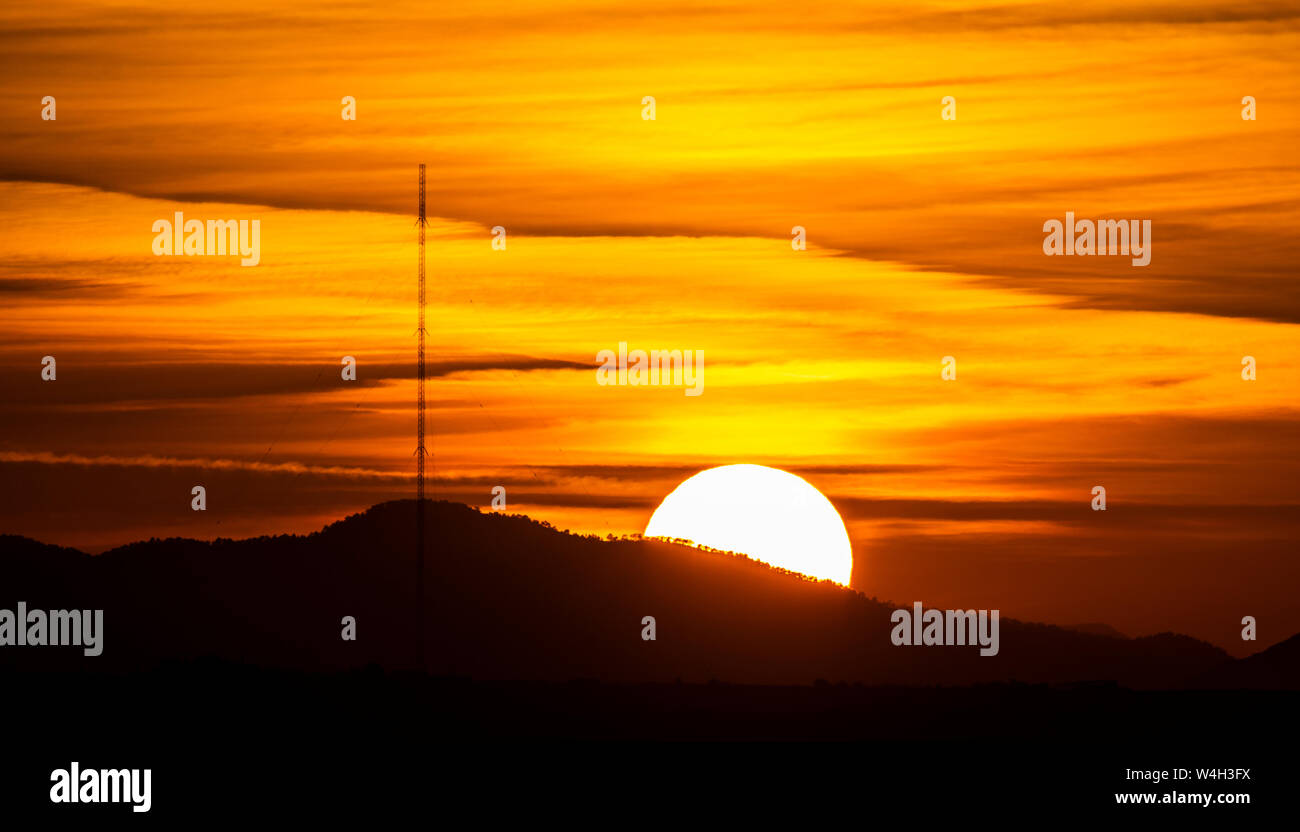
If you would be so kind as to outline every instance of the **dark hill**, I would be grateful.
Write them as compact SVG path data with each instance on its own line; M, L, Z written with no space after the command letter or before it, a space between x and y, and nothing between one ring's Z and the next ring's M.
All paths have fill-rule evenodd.
M1089 622L1073 625L1065 625L1065 629L1098 635L1103 635L1115 638L1128 638L1128 636L1107 624L1098 622Z
M976 647L894 647L889 640L894 607L830 583L815 582L743 558L653 541L612 541L566 534L527 518L482 513L461 504L428 503L430 539L426 572L427 664L432 673L503 679L601 679L609 681L709 681L809 684L816 680L903 684L1111 680L1133 687L1167 687L1235 665L1220 649L1183 635L1124 639L1002 619L999 656L981 658ZM380 504L311 535L204 542L172 538L131 544L94 557L12 536L0 537L0 607L12 609L18 600L41 609L104 608L105 654L88 659L76 648L0 648L0 664L12 667L131 669L200 656L285 668L331 671L374 663L395 670L413 665L414 500ZM341 618L356 617L358 641L341 641ZM657 641L641 640L642 616L657 620Z
M1239 688L1263 690L1300 690L1300 634L1290 638L1254 655L1214 668L1193 680L1194 686L1208 688Z

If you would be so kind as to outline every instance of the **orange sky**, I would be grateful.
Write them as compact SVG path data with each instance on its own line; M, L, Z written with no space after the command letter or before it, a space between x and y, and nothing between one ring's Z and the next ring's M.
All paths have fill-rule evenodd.
M1066 624L1101 620L1132 634L1178 629L1241 652L1240 616L1257 616L1262 647L1296 632L1297 430L1297 74L1300 10L1284 4L837 5L812 12L777 4L648 5L518 4L492 10L407 4L376 12L349 5L85 6L0 11L0 238L4 324L0 337L0 529L97 551L135 538L301 532L411 489L416 164L429 164L430 414L438 494L482 506L504 484L512 508L582 532L639 532L656 503L683 478L708 465L753 461L799 472L836 502L855 542L855 587L883 599L1003 609L1004 615ZM1152 265L1134 269L1126 258L1044 257L1042 223L1069 210L1081 217L1152 219ZM154 257L151 224L179 210L195 219L259 218L262 263L246 269L230 258ZM704 393L596 385L595 354L618 345L705 351ZM209 485L209 511L189 511L191 484ZM58 382L40 382L40 357L58 357ZM339 379L340 356L358 357L359 381ZM1096 484L1108 487L1107 513L1087 508ZM339 119L341 96L357 96L357 122ZM942 356L958 358L958 381L939 380ZM1241 356L1258 358L1258 381L1240 380ZM791 226L808 228L809 250L791 251ZM57 96L57 122L39 119L43 95ZM1240 119L1242 95L1258 99L1258 121ZM957 97L957 121L939 119L942 96ZM657 97L657 120L641 120L642 96ZM491 250L494 225L508 229L507 251Z

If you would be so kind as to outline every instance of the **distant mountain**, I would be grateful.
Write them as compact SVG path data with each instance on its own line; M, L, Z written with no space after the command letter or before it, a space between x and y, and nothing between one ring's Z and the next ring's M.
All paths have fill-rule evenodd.
M1106 636L1114 638L1128 638L1128 636L1107 624L1096 622L1089 622L1080 624L1068 625L1064 625L1064 629L1070 630L1083 633Z
M490 679L645 681L719 681L772 684L808 684L818 680L875 684L965 684L1002 681L1053 682L1112 680L1131 687L1176 687L1234 664L1224 650L1173 633L1130 640L1003 618L998 656L981 657L976 647L897 647L890 640L892 606L831 583L817 582L740 557L655 541L614 541L568 534L525 517L483 513L462 504L427 503L429 541L426 565L426 657L430 672ZM104 608L105 645L102 657L88 659L75 649L0 647L0 667L132 669L201 656L289 669L338 670L374 663L393 670L414 664L415 502L399 501L380 504L310 535L203 542L176 538L135 543L93 556L12 536L0 536L0 608L12 609L18 600L40 609ZM340 639L342 617L356 617L357 641ZM656 618L657 640L641 639L643 616Z
M1300 690L1300 633L1259 653L1213 668L1191 681L1197 687L1273 690Z

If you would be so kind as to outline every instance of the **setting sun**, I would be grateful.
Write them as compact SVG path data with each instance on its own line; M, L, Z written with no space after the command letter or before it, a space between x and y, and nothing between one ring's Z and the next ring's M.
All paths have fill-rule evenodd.
M852 553L849 538L841 517L827 498L801 477L773 468L748 463L713 468L690 477L665 498L649 521L644 535L651 537L686 539L697 545L741 553L779 567L848 585L852 571Z

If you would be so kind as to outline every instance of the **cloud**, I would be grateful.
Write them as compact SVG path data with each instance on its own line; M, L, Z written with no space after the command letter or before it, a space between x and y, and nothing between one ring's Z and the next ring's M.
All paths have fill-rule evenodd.
M94 298L120 300L124 293L131 291L135 287L119 282L97 281L88 279L35 277L34 276L12 278L0 277L0 296L13 296L25 299L44 298L64 299L69 295L75 294L79 299ZM7 264L4 268L12 268L12 264Z
M182 458L147 455L129 456L100 455L94 456L76 454L45 452L0 451L0 463L34 463L43 465L136 468L160 468L191 469L203 471L242 471L273 474L304 474L351 479L378 479L400 481L414 478L414 473L388 471L362 467L308 465L296 462L267 463L258 461L216 458Z
M62 350L57 354L59 383L46 385L26 367L19 367L16 359L0 369L0 386L8 390L9 408L27 407L44 408L75 405L90 406L120 403L162 403L337 392L341 389L365 389L396 381L415 381L415 362L371 362L359 355L357 380L348 382L341 381L341 357L322 357L318 363L214 362L163 362L138 360L130 363L103 363L97 356L78 350ZM432 378L502 371L516 372L592 370L596 364L568 360L506 355L482 355L426 363L426 376Z
M1090 493L1086 493L1077 501L1020 499L1016 500L970 500L882 499L833 496L832 501L846 519L886 521L899 520L920 520L959 523L998 521L1046 522L1086 528L1080 530L1096 530L1103 519L1107 528L1147 529L1172 526L1215 528L1239 535L1244 528L1254 531L1300 526L1300 503L1257 504L1253 503L1207 504L1203 503L1167 504L1132 502L1112 499L1104 514L1091 509Z
M231 19L157 4L158 16L139 9L78 8L76 15L1 13L0 94L22 101L27 77L57 80L65 115L57 123L15 118L0 125L0 179L78 184L169 200L234 202L295 208L411 212L411 170L417 156L429 160L431 214L526 235L596 236L782 237L798 217L816 246L1062 298L1061 304L1098 309L1143 309L1300 322L1295 166L1289 160L1290 124L1281 118L1243 126L1234 108L1249 77L1276 114L1294 109L1294 92L1269 80L1295 48L1296 3L982 3L831 6L792 25L788 5L768 2L609 8L581 2L519 4L508 10L399 4L359 21L349 10L316 7L273 13L247 5ZM1150 268L1121 270L1104 258L1043 258L1038 251L1042 219L1090 201L1100 210L1155 219L1156 249ZM641 86L652 82L667 108L650 141L638 114ZM340 132L338 84L365 90L358 129ZM962 120L945 126L937 118L939 89L960 92ZM431 37L442 51L435 84L422 62ZM343 56L347 72L323 70Z

